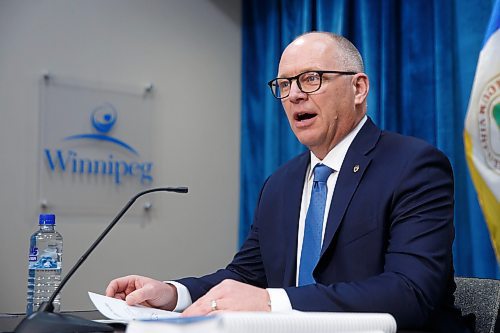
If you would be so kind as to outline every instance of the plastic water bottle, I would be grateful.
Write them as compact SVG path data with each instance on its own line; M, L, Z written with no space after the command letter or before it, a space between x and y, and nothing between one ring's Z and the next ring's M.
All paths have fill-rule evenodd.
M41 303L48 300L59 284L61 279L63 238L55 229L55 215L51 214L41 214L39 218L39 230L32 235L30 239L28 274L27 306L26 310L27 316L37 310ZM54 302L54 311L60 311L60 296L58 295Z

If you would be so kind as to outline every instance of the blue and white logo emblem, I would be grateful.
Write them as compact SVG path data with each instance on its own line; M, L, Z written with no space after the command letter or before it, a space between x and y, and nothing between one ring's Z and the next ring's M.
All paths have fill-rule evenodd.
M91 115L91 123L93 127L99 134L82 134L70 136L65 138L65 140L72 140L87 139L94 140L107 141L117 145L131 152L136 155L139 155L137 151L132 147L128 144L116 138L110 136L105 134L110 132L117 120L118 116L117 112L113 105L109 103L105 103L95 108Z
M115 123L117 119L117 112L113 105L109 103L105 103L94 110L91 115L91 119L93 127L99 132L103 133L107 133L111 130Z
M118 185L128 179L138 179L142 185L149 185L153 182L152 171L153 165L152 161L138 161L139 154L137 150L127 143L111 135L118 122L118 113L113 104L106 102L92 109L90 113L90 124L93 132L67 136L62 139L63 142L69 142L82 141L86 143L99 142L112 143L108 147L100 145L86 145L80 148L74 147L67 149L61 146L54 149L48 148L43 149L48 170L52 173L80 175L102 179L102 176L109 177ZM134 158L125 157L124 152L134 154ZM122 158L116 157L122 154Z

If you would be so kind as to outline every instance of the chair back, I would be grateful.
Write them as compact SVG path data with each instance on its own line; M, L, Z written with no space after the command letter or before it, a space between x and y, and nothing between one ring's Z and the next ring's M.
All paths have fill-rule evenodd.
M466 316L472 314L475 316L475 333L493 333L500 332L499 314L500 302L500 280L477 278L471 278L455 277L455 282L457 286L455 293L455 306L462 310L462 315Z

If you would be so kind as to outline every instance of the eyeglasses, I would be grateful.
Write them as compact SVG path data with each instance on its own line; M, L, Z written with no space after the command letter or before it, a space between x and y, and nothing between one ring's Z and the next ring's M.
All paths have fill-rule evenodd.
M297 81L297 85L300 90L305 93L311 93L316 91L320 89L322 84L322 78L325 73L331 74L348 75L354 75L358 72L346 71L319 71L307 71L299 74L293 77L287 78L276 78L268 82L268 86L269 85L274 96L278 99L282 99L288 97L290 93L292 81L295 80Z

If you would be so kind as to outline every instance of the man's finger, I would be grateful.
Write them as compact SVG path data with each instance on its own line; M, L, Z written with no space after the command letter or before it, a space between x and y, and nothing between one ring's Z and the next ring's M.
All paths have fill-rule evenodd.
M161 290L157 287L160 286L165 287L166 285L162 283L155 284L151 283L147 283L141 287L129 293L125 299L128 305L136 305L144 302L148 302L155 299L159 298ZM158 304L155 305L158 306Z
M207 301L208 314L210 314L214 312L219 311L224 309L223 304L222 306L223 300L221 299L211 299Z
M181 316L185 317L194 316L202 316L207 314L210 312L208 308L207 307L203 308L203 306L199 303L193 303L193 304L184 310L181 314Z
M133 284L133 280L132 276L125 276L127 277L122 277L112 280L108 285L106 289L106 296L113 297L118 293L122 293L125 292L126 294L126 289L131 285L129 284Z
M148 300L148 298L145 291L146 288L141 288L132 292L126 296L125 300L128 305L135 305L139 304Z
M117 293L113 296L109 296L114 298L116 299L125 300L126 296L126 294L122 292L121 293Z
M118 279L114 279L116 280L112 280L108 285L106 289L105 295L109 297L115 297L115 296L120 290L119 291L119 286Z
M199 299L198 300L182 312L182 316L201 316L206 315L213 311L212 306L212 301L207 298L208 294Z
M216 310L218 311L213 311L208 314L208 316L218 315L221 314L229 312L225 310Z

